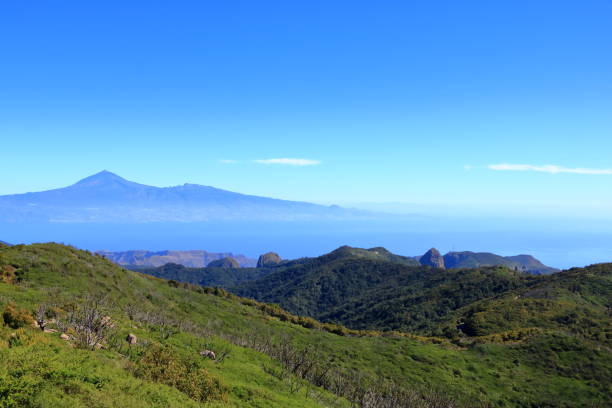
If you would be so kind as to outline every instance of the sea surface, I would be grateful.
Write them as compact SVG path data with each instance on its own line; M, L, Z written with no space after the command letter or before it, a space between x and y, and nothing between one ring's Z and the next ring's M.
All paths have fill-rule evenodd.
M202 249L214 252L230 252L255 257L267 251L276 251L284 258L293 258L322 255L342 245L368 248L382 246L397 254L411 256L422 254L431 247L437 247L441 252L465 250L491 252L503 255L532 254L546 264L560 269L602 262L612 262L612 223L593 220L561 220L452 218L416 216L410 219L350 222L345 221L287 222L229 222L113 224L75 223L0 223L0 239L9 243L58 242L75 246L82 249L119 251L135 249L158 250L170 249L179 250Z

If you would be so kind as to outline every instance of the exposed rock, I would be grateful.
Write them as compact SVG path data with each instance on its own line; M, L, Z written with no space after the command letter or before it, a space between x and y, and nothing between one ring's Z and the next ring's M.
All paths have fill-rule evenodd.
M44 331L44 333L56 333L59 331L55 329L45 328Z
M216 355L213 351L209 350L204 350L200 352L200 356L214 360L216 359Z
M440 252L436 248L432 248L424 254L418 261L423 265L430 266L436 268L445 269L445 264L444 259Z
M280 264L282 262L282 258L276 253L272 252L268 252L268 253L261 255L258 260L257 265L258 268L262 267L266 267L273 266Z
M70 336L68 334L64 333L63 333L60 335L60 339L68 341L69 339L70 341Z
M233 258L229 257L226 257L221 259L210 262L207 266L208 267L215 267L231 269L240 268L240 265L238 261Z
M113 328L115 327L110 316L103 316L101 320L101 324L106 327Z
M137 338L135 334L129 333L126 338L126 340L130 345L138 343L137 342Z

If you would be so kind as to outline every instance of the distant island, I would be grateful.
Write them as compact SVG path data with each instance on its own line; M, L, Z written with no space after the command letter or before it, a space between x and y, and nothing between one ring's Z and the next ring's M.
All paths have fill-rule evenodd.
M268 221L366 219L384 216L373 212L343 208L336 205L326 206L303 202L283 200L237 193L208 186L189 184L172 187L155 187L132 182L108 171L103 171L87 177L68 187L39 192L0 196L0 222L60 222L69 223L102 222L138 223L155 222L195 222L229 220L264 220Z

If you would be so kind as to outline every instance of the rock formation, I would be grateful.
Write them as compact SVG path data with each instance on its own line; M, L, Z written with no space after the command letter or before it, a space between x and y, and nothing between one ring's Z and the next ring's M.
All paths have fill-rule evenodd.
M282 258L276 253L272 252L268 252L268 253L261 255L258 260L257 265L258 268L265 267L274 266L282 262Z
M430 266L436 268L445 269L445 264L444 259L440 252L436 248L432 248L424 254L418 261L423 265Z

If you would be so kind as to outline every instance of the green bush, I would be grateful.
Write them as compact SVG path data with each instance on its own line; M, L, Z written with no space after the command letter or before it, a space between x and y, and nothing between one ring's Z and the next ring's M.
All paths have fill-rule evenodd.
M31 314L27 311L19 308L13 303L9 303L4 310L3 315L4 324L14 329L31 325L35 322Z
M170 347L165 346L151 345L135 364L134 371L134 376L147 380L164 384L175 388L187 395L191 398L199 402L205 402L213 400L224 400L227 398L225 388L218 379L210 375L206 369L198 367L194 362L179 358Z

